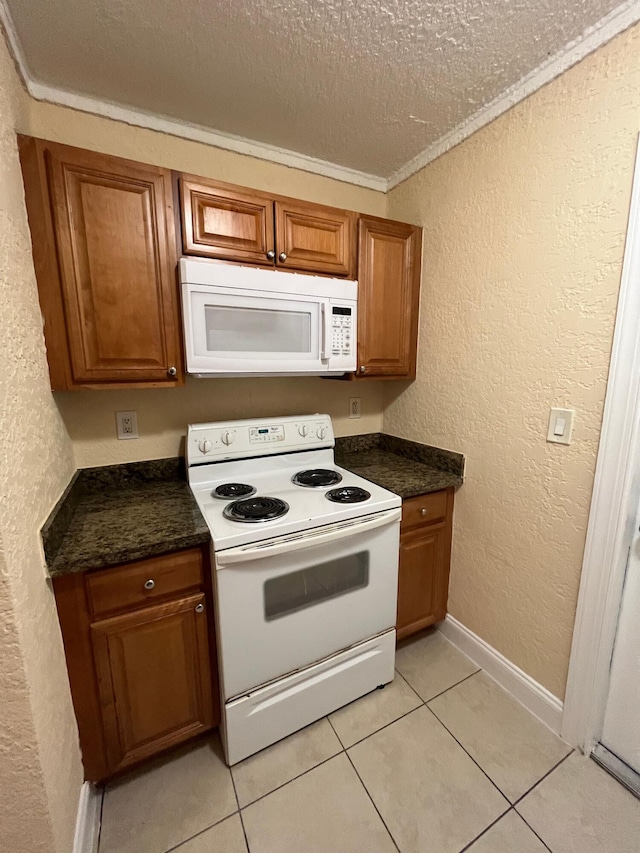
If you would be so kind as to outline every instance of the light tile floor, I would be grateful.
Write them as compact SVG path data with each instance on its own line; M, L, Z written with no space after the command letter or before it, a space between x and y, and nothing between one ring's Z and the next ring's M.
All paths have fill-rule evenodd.
M362 698L228 770L224 764L217 738L201 741L109 786L104 793L99 853L389 853L592 853L637 853L640 849L640 802L591 761L572 751L435 631L404 643L398 651L395 682Z

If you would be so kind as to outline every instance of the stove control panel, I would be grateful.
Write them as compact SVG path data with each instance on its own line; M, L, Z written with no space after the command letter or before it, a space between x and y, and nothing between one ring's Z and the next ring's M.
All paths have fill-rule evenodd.
M299 417L271 418L255 420L189 425L186 446L187 462L189 466L238 458L249 458L301 450L334 447L334 437L330 416L319 414Z
M249 427L249 442L252 444L262 444L274 442L283 442L285 439L284 425L279 424L278 425L255 427Z

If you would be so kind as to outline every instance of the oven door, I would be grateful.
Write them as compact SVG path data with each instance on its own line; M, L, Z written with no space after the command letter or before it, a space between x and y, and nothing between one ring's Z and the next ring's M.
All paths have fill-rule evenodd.
M328 656L394 627L396 616L400 508L362 518L317 529L304 534L296 534L216 553L216 607L221 677L225 701L250 692L258 686L319 661Z
M294 295L277 295L259 291L246 291L220 287L201 287L184 284L183 289L183 303L187 372L202 375L289 373L321 374L329 371L324 351L324 321L326 310L325 299Z

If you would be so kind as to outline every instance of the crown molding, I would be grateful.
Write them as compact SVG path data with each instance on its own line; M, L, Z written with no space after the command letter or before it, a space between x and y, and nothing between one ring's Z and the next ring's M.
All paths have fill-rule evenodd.
M493 100L398 169L388 179L388 190L392 189L458 144L576 64L588 55L640 20L640 0L628 0L591 27L587 28L581 36L571 42L515 84L507 89Z
M178 121L171 118L134 109L115 103L82 95L37 81L31 73L22 50L18 36L5 0L0 0L0 24L5 32L9 46L25 88L34 99L66 107L132 125L193 141L337 180L361 187L385 193L387 189L387 178L374 175L276 146L211 129L200 125Z
M39 82L32 76L25 58L5 0L0 0L0 21L21 77L28 92L35 99L197 142L385 193L399 184L488 124L640 20L640 0L627 0L527 75L404 164L388 178L371 174L279 147L201 126L130 108L100 99L85 96Z
M201 143L211 146L312 173L383 193L387 191L387 179L279 147L185 122L133 109L114 103L81 95L28 79L26 85L29 92L36 100L48 102L117 121Z

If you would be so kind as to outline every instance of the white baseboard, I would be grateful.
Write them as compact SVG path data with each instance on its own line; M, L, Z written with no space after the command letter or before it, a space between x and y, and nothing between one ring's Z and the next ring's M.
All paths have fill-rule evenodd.
M97 853L98 847L101 811L102 792L89 782L84 782L81 788L80 793L74 840L73 853Z
M561 729L563 704L559 699L452 616L447 615L444 621L438 625L438 629L443 636L481 668L529 711L558 735Z

